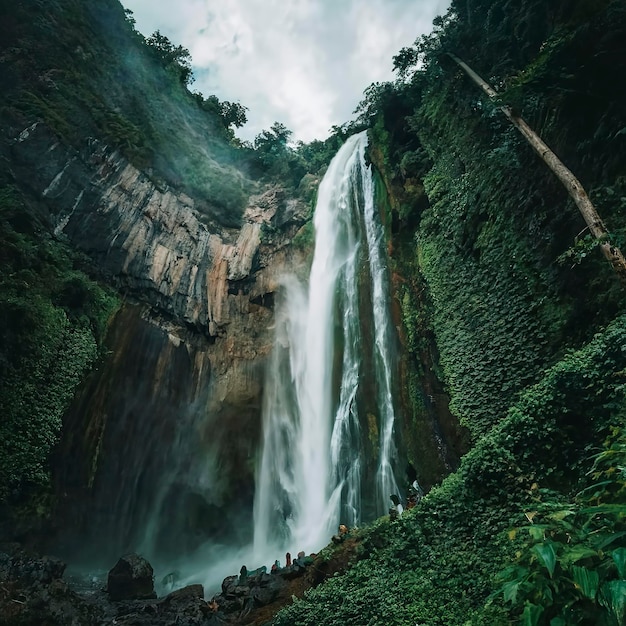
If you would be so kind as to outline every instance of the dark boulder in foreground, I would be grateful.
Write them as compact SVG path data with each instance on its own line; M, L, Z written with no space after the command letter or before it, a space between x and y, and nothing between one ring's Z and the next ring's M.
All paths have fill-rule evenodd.
M147 560L136 554L130 554L120 558L117 563L110 571L108 575L107 589L110 599L116 601L122 600L149 599L155 598L153 568Z

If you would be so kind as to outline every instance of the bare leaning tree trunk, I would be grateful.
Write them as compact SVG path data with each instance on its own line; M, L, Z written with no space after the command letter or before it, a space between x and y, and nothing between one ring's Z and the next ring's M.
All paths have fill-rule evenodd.
M579 180L575 176L522 118L515 114L510 106L499 106L504 114L526 139L534 150L560 180L566 188L582 215L592 235L599 241L599 245L605 257L611 264L623 286L626 287L626 260L618 247L610 243L608 230L588 196ZM493 100L497 98L497 92L473 70L464 62L453 54L448 53L451 59L464 70L473 81Z

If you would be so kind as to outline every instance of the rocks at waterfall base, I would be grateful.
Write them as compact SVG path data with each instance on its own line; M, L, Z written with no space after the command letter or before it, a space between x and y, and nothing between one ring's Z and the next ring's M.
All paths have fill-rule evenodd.
M87 601L74 592L62 578L66 565L61 561L51 557L30 555L14 544L0 547L0 624L45 624L51 626L73 626L94 625L103 623L104 613L99 607Z
M109 573L107 590L97 587L76 591L62 578L66 565L58 559L28 554L15 545L0 548L0 622L3 626L33 624L44 624L48 626L103 626L107 624L142 626L167 626L173 624L180 626L210 626L217 623L214 613L204 598L203 585L193 585L174 591L158 601L154 592L151 565L139 555L129 555L121 558Z
M149 599L155 598L153 569L146 559L136 554L131 554L120 558L108 575L107 589L110 599L114 601L122 600Z
M194 584L173 591L163 598L157 599L154 589L153 570L149 562L137 554L124 555L108 573L106 588L92 582L89 588L77 588L63 579L66 566L60 559L26 553L17 543L0 547L0 626L43 624L47 626L101 626L114 623L118 626L214 626L226 624L255 626L268 623L279 610L327 577L344 568L355 547L345 551L342 560L297 559L292 565L267 573L262 569L258 572L225 578L220 593L209 600L205 600L203 585Z

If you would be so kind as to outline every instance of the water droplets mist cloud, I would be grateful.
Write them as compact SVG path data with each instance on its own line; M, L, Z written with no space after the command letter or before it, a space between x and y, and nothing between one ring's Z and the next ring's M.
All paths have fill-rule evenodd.
M371 82L389 80L392 76L392 57L402 47L410 44L421 34L430 30L433 18L447 9L449 0L179 0L123 0L124 6L134 12L138 30L147 36L158 29L174 42L189 49L192 56L196 82L191 86L205 95L215 94L221 99L240 102L249 108L248 123L238 134L248 140L278 120L294 131L296 139L307 140L326 137L331 126L348 121L361 98L363 91Z

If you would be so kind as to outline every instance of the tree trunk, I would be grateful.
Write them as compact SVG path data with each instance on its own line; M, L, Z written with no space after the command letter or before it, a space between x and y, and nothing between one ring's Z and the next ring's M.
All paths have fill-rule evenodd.
M618 247L611 244L609 240L609 232L580 182L556 155L530 127L522 118L515 114L510 106L499 106L502 112L521 133L540 157L548 166L564 185L581 213L592 235L600 241L599 245L604 255L611 264L623 286L626 287L626 260ZM492 100L497 98L497 92L464 62L453 54L447 53Z

